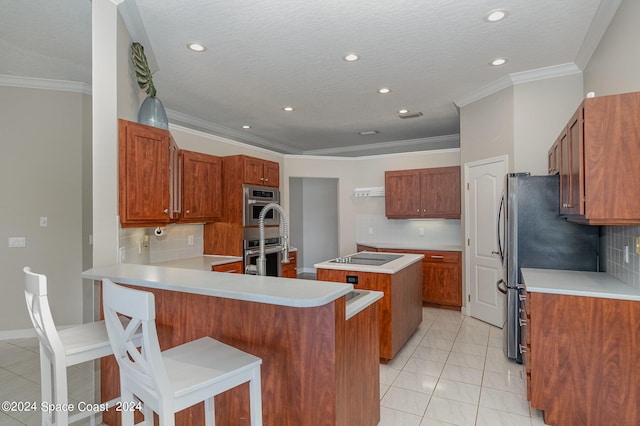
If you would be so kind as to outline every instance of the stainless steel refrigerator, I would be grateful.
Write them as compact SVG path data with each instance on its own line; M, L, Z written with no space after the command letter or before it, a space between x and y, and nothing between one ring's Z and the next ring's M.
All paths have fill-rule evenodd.
M519 298L522 281L520 268L532 268L595 271L599 270L599 227L572 223L559 214L559 176L532 176L528 173L511 173L506 176L505 190L498 214L499 228L498 243L504 271L504 278L498 282L498 289L507 295L506 302L507 319L505 341L505 350L508 357L521 363L522 359L520 351L521 337L519 321Z

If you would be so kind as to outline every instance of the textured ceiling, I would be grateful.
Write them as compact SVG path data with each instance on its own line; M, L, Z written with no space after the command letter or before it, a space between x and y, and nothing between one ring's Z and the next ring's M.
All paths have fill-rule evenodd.
M356 155L453 147L458 147L459 115L454 102L511 74L575 62L599 7L601 0L386 0L238 0L230 1L126 0L125 15L133 4L143 23L132 34L146 34L145 48L154 55L158 68L153 79L172 122L282 152L337 155ZM77 81L91 83L91 3L87 0L0 0L0 74ZM510 12L507 20L491 24L482 19L490 10L504 7ZM401 107L424 114L420 118L400 119L396 113ZM207 45L207 51L199 54L187 50L185 45L193 40ZM492 68L488 62L497 57L508 57L507 65ZM352 51L361 55L361 60L350 64L341 58ZM391 93L382 96L376 92L380 87L390 87ZM374 136L360 136L358 131L378 130ZM296 110L287 114L281 108L290 104ZM242 130L247 123L252 129Z

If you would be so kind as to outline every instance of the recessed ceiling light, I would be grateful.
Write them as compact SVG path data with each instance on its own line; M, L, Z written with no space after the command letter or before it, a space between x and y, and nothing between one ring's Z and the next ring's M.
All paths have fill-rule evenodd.
M373 135L378 133L378 131L374 130L370 130L368 131L363 131L359 132L360 135L365 136Z
M249 125L242 125L242 128L245 129L249 129L252 127Z
M501 20L505 19L508 15L508 11L504 9L497 9L489 12L485 17L485 21L492 23L501 21Z
M401 109L397 112L400 114L405 114L409 112L409 110L407 109Z
M349 53L351 54L347 54L344 58L344 60L348 62L352 62L356 61L360 59L359 55L355 53Z
M199 43L193 42L195 43L189 43L187 44L187 48L195 52L202 52L206 50L206 47L203 45Z
M378 93L383 94L387 94L391 92L392 91L388 88L380 88L378 91Z
M285 106L287 107L283 107L282 109L287 112L291 112L295 110L295 108L290 106Z
M495 58L490 64L493 66L500 66L505 64L508 60L505 58Z

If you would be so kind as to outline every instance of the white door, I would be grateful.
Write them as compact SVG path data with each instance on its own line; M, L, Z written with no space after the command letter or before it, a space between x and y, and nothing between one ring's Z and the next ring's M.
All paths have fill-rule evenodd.
M466 269L468 300L467 312L471 316L496 326L503 327L506 318L505 303L505 295L497 291L496 282L503 277L502 263L498 251L497 233L500 226L497 217L504 186L507 169L507 156L495 158L465 164L465 208L467 245L466 250Z

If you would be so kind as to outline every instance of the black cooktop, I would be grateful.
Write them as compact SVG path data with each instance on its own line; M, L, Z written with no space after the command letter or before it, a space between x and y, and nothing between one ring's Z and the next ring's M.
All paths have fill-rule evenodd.
M387 263L397 259L404 255L387 254L383 253L367 252L362 252L349 256L337 258L330 262L337 263L354 264L376 266L381 266Z

